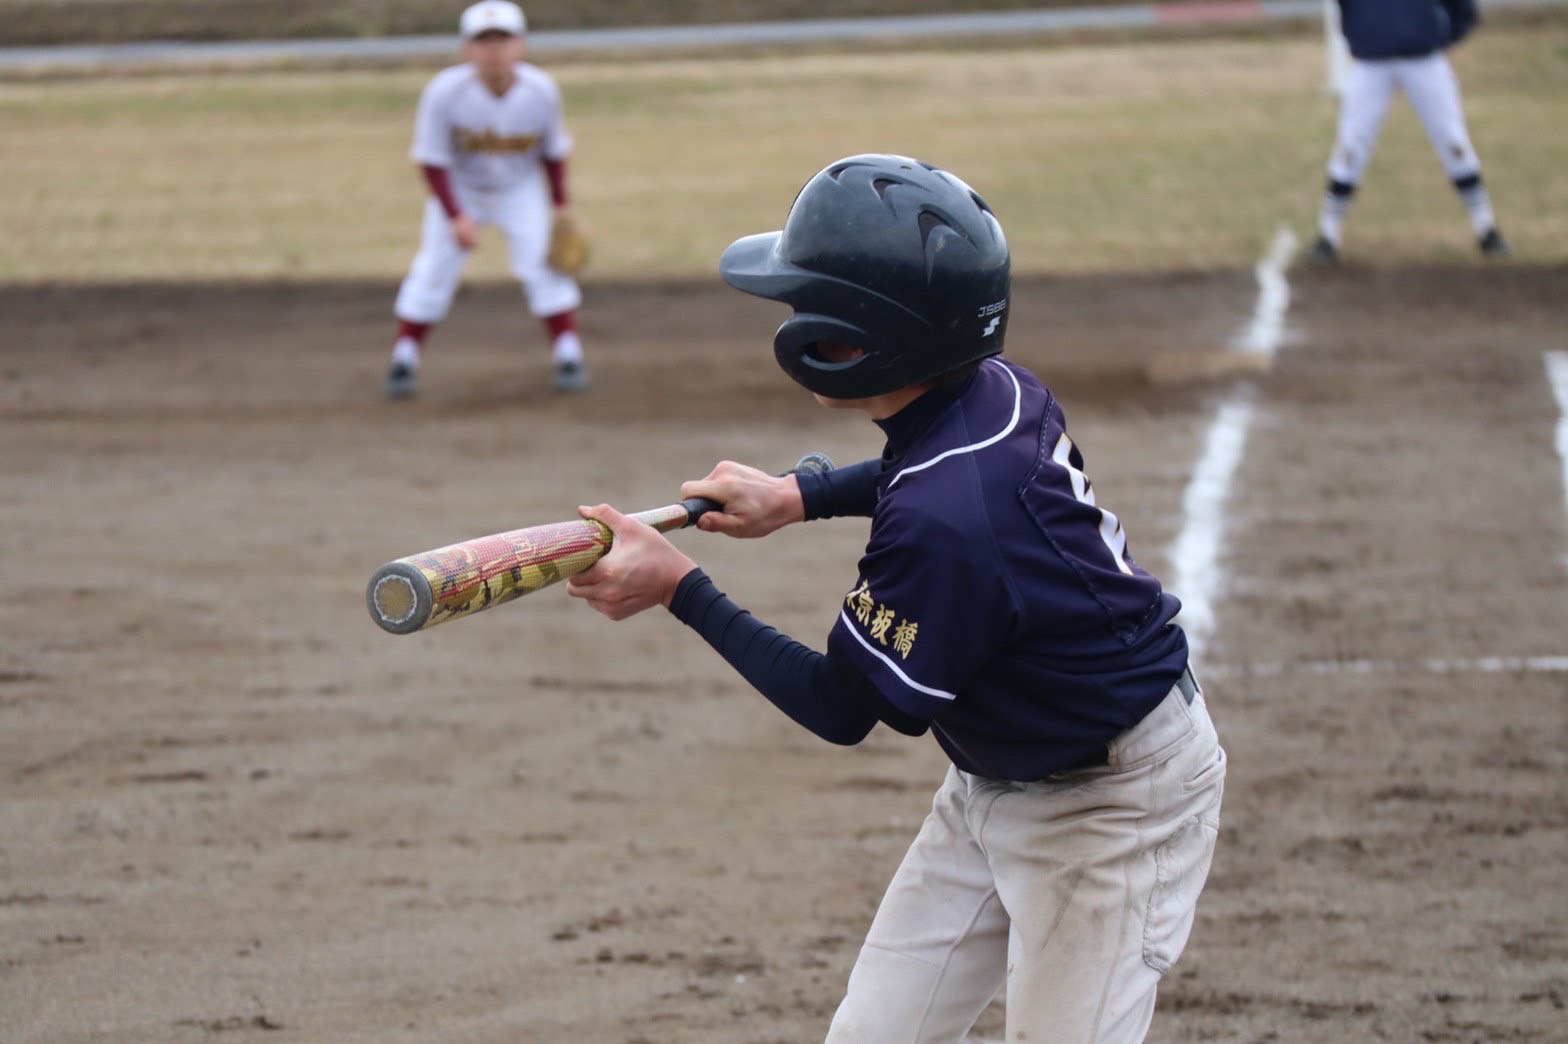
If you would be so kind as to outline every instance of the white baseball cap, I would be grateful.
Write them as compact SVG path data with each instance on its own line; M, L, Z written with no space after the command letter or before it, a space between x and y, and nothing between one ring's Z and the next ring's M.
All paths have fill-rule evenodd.
M500 31L515 36L524 36L526 24L522 8L509 0L483 0L469 7L462 13L460 25L461 36L466 42L487 31Z

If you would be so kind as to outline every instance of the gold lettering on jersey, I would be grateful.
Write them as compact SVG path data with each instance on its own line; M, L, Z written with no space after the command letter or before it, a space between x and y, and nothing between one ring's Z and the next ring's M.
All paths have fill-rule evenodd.
M908 619L896 622L898 616L892 607L877 602L869 589L869 582L862 579L857 587L848 593L845 600L847 608L861 625L867 628L870 637L885 647L889 646L906 660L911 653L918 633L918 623Z
M513 135L500 135L488 128L482 131L476 132L463 128L458 128L453 132L457 150L472 153L495 154L523 153L534 147L540 141L540 136L527 134Z
M878 605L869 626L870 635L883 645L887 645L887 633L892 624L894 617L893 610L883 605Z
M873 610L874 601L870 592L868 582L863 579L858 588L850 592L846 599L847 606L862 625L868 624Z

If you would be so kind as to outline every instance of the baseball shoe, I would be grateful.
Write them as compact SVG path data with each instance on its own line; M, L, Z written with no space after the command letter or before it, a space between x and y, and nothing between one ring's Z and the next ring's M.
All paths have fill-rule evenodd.
M1478 248L1483 255L1492 256L1504 256L1512 253L1509 245L1495 226L1478 239Z
M1332 265L1337 263L1339 259L1337 246L1325 237L1320 235L1308 250L1307 255L1308 260L1316 264L1325 265Z
M393 363L387 374L384 385L384 391L387 396L394 399L407 398L413 395L416 389L416 370L404 363Z
M554 387L557 391L568 392L580 392L586 390L591 382L590 374L584 362L578 360L558 362L555 368Z

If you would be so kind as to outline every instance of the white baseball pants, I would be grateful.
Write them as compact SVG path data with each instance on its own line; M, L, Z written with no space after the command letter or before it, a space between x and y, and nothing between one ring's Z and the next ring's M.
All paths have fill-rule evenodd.
M1226 759L1200 694L1191 704L1175 689L1148 718L1112 743L1109 764L1029 784L985 779L951 769L876 914L826 1039L834 1044L907 1044L961 1041L1000 988L1006 986L1006 1039L1058 1044L1143 1041L1153 1015L1157 985L1185 947L1216 843Z
M460 207L480 225L497 228L505 239L512 273L521 281L531 313L540 317L555 315L578 307L582 298L577 281L549 267L546 262L552 217L547 185L542 176L502 190L480 190L452 185ZM469 255L456 244L450 222L439 202L432 197L426 199L420 248L400 288L394 311L401 320L435 324L447 316Z
M1451 181L1477 174L1481 168L1468 134L1458 81L1445 55L1440 52L1423 58L1352 62L1343 90L1336 141L1328 166L1328 175L1334 182L1357 185L1375 149L1388 108L1396 91L1403 91L1409 99Z

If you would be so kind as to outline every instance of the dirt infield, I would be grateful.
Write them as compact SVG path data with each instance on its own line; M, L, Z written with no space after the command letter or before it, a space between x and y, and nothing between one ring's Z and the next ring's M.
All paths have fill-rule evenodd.
M545 345L511 286L472 287L430 345L420 398L397 405L380 399L392 287L372 285L0 289L0 549L8 592L0 607L0 1029L3 1041L349 1041L796 1042L820 1039L881 891L925 811L944 764L936 745L878 731L859 749L832 748L791 725L662 612L614 626L555 590L419 635L392 638L370 624L363 582L380 562L463 537L571 516L580 502L651 508L723 456L773 468L815 449L848 463L881 448L862 418L819 409L770 364L767 341L780 310L713 285L590 285L583 327L598 383L582 398L551 393ZM1167 981L1152 1041L1561 1041L1568 969L1562 866L1568 853L1568 673L1552 666L1568 653L1568 523L1543 353L1568 351L1568 268L1507 265L1412 270L1294 271L1289 337L1271 370L1257 377L1163 384L1147 379L1152 359L1220 349L1247 322L1256 289L1250 272L1029 281L1018 288L1009 355L1036 367L1060 394L1102 501L1122 514L1137 559L1167 577L1186 484L1219 402L1248 395L1258 414L1228 502L1217 625L1200 672L1232 763L1220 848L1189 951ZM818 648L853 571L864 525L835 519L748 544L691 532L676 536L743 605ZM1000 1035L995 1009L976 1032Z

